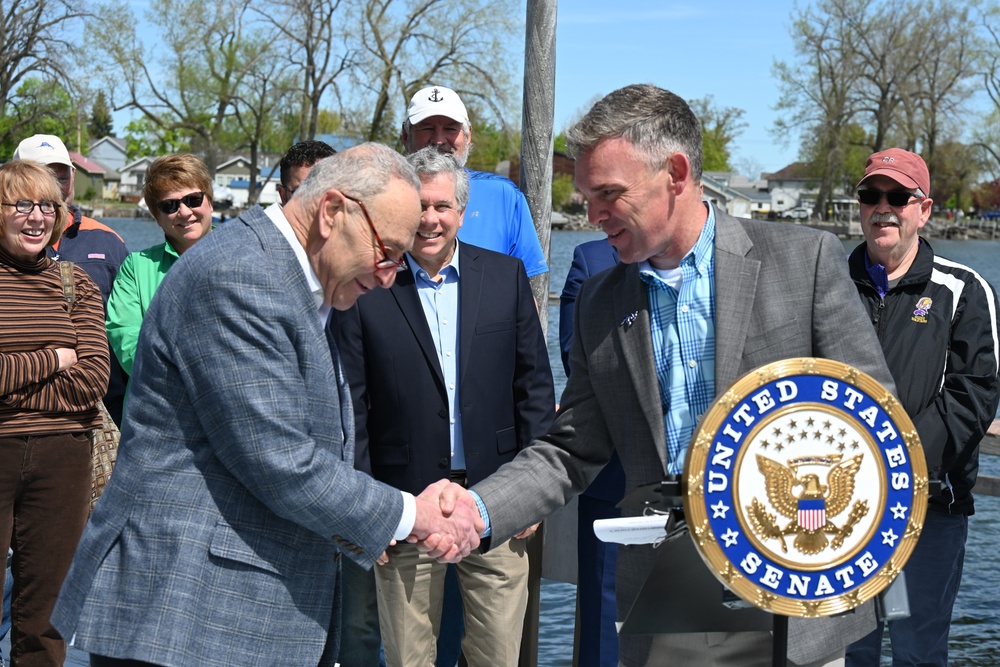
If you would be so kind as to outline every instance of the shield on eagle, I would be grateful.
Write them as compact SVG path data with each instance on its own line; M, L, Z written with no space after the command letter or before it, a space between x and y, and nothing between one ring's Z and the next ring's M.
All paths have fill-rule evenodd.
M803 528L809 531L814 531L824 527L826 522L825 509L825 498L816 498L812 499L798 499L798 525Z

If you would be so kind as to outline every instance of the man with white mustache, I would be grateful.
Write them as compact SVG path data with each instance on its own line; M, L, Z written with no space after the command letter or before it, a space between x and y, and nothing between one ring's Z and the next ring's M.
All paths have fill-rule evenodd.
M888 622L894 665L947 665L951 614L961 580L968 521L974 510L972 490L978 472L979 443L994 417L998 402L998 366L997 299L995 291L975 270L936 255L919 233L932 214L929 170L920 155L895 147L870 155L857 191L864 241L849 258L850 273L874 325L901 402L918 431L931 479L943 483L940 491L932 493L922 533L904 571L911 617ZM846 665L856 667L879 665L884 624L880 622L875 631L848 647Z
M525 197L510 180L496 174L466 169L470 183L470 196L465 215L465 223L459 233L459 240L521 259L529 278L548 270ZM418 91L411 97L402 126L400 139L408 155L428 146L433 146L440 152L452 154L460 166L465 166L472 146L472 131L467 109L456 92L443 86L431 86Z

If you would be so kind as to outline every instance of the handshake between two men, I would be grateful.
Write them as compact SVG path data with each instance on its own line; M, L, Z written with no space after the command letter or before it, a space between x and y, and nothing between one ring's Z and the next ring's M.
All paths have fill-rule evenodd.
M457 563L479 546L480 538L486 527L475 499L470 492L459 484L443 479L428 486L416 499L417 511L413 531L406 541L416 544L418 549L442 563ZM515 535L515 539L525 539L534 533L540 524L536 523Z
M416 544L418 549L443 563L457 563L479 546L480 536L485 530L485 524L474 498L464 487L448 480L443 479L430 485L416 498L416 516L412 532L406 540Z

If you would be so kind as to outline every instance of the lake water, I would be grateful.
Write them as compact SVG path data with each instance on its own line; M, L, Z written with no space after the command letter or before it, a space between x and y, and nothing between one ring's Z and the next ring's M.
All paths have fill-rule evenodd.
M951 636L951 664L955 667L975 667L1000 663L1000 610L995 602L996 591L1000 590L1000 571L992 560L1000 550L1000 499L980 496L977 500L977 512L971 519L962 587L955 607ZM575 586L543 579L542 585L538 664L547 667L570 667L572 663L575 604ZM1000 241L954 241L937 240L932 243L936 252L970 266L979 272L993 285L1000 285ZM576 246L582 242L602 237L601 232L552 232L550 246L550 291L560 293ZM138 250L163 241L162 233L151 219L108 219L103 221L120 233L131 250ZM549 305L549 350L558 397L565 383L558 346L558 306ZM1000 475L1000 460L986 455L982 462L982 474ZM81 667L87 665L86 657L73 650L66 664ZM844 241L845 251L850 252L858 241ZM888 665L892 662L883 655L882 665Z

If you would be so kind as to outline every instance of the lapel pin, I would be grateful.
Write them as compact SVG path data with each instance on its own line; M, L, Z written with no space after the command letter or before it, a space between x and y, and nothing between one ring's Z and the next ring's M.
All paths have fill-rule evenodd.
M628 330L638 317L638 312L636 311L628 315L620 322L620 326L626 331Z

